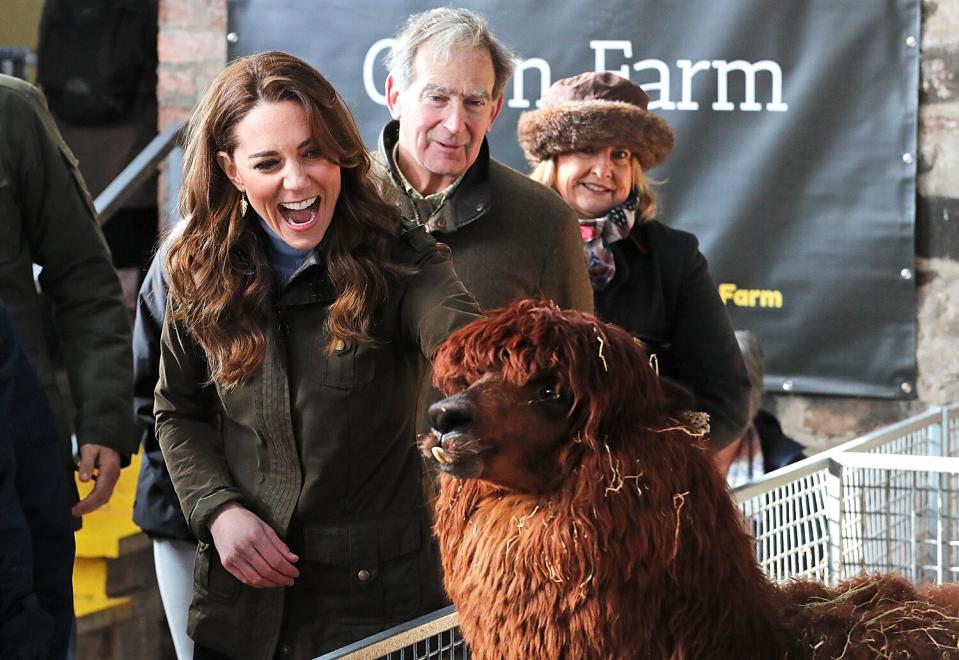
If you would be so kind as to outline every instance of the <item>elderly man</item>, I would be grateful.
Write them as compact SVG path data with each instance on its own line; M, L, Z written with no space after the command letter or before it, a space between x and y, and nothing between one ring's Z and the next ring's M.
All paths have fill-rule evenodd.
M393 119L383 130L379 144L379 159L389 172L382 178L405 215L424 225L452 250L453 261L460 278L484 309L500 307L523 297L545 296L561 307L592 312L593 304L575 214L555 193L491 158L485 137L502 109L504 88L514 66L508 51L493 38L484 19L465 9L438 8L411 17L387 59L386 99Z

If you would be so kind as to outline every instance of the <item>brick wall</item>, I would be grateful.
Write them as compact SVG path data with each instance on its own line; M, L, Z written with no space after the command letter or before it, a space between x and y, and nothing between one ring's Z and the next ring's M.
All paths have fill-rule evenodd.
M226 27L227 23L226 0L161 0L159 15L158 54L158 99L160 108L159 123L161 128L167 126L170 122L186 120L195 104L213 79L225 65L227 56Z
M227 0L160 0L158 23L158 100L159 106L158 125L161 130L173 123L187 121L194 106L227 61L226 29L227 25ZM167 177L169 167L180 168L179 152L175 151L160 167L159 205L162 210L160 223L163 230L177 220L176 199L179 176Z

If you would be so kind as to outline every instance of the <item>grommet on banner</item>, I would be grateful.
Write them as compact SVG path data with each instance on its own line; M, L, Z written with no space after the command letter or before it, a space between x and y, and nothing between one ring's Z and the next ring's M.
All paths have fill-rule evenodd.
M908 164L912 164L914 159L912 154L907 152L902 155L902 159L904 163Z
M794 382L790 379L786 379L782 384L782 389L785 391L792 391L794 386Z
M913 390L913 386L908 382L905 381L900 384L900 388L903 393L907 394L911 394Z
M904 268L900 271L900 275L902 279L908 281L912 279L913 275L912 270L908 268Z
M229 32L226 36L227 41L232 44L236 44L239 40L239 35L235 32Z
M912 48L913 48L917 45L917 41L915 37L911 35L906 38L906 43L907 47Z

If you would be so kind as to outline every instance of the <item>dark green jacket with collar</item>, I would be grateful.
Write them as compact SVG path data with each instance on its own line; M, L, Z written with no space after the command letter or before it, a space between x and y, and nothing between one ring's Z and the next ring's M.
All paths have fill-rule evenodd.
M230 389L205 385L209 374L202 351L180 324L166 323L161 341L161 369L156 394L157 435L190 527L201 541L188 629L197 642L237 658L271 658L276 648L297 657L312 657L436 608L443 599L437 583L438 568L421 487L421 460L414 446L416 398L433 352L449 333L480 315L478 307L454 274L447 249L416 228L395 242L393 260L418 267L418 273L395 286L376 318L375 335L383 339L377 346L346 346L328 358L323 351L328 339L323 327L334 294L315 250L273 303L266 360L251 378ZM237 582L221 565L210 542L209 518L218 505L236 499L271 525L300 557L298 583L289 589L254 589Z
M437 239L450 247L456 272L484 310L499 308L523 298L544 296L563 308L593 312L593 299L575 213L555 192L490 157L488 143L485 139L479 155L450 197L435 213L434 223L439 227L434 233ZM398 139L399 122L394 120L382 130L376 160L382 170L379 176L390 189L384 195L399 205L404 217L426 219L393 175L392 153Z
M80 444L95 443L116 449L126 465L139 440L132 416L132 364L129 323L120 287L105 240L97 224L95 209L78 170L76 159L59 135L41 92L28 83L0 74L0 298L4 299L27 351L35 363L63 436L63 461L71 461L64 402L58 391L51 359L53 348L48 344L41 302L35 286L32 263L41 266L40 285L53 304L56 335L64 360L75 410L72 424Z

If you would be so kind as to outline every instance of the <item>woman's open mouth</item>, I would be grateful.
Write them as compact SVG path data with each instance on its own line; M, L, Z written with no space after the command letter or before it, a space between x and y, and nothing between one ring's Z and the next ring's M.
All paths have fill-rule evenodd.
M321 200L319 196L314 197L296 202L280 203L278 206L279 212L288 226L295 231L301 231L309 229L315 224L317 217L317 213Z

